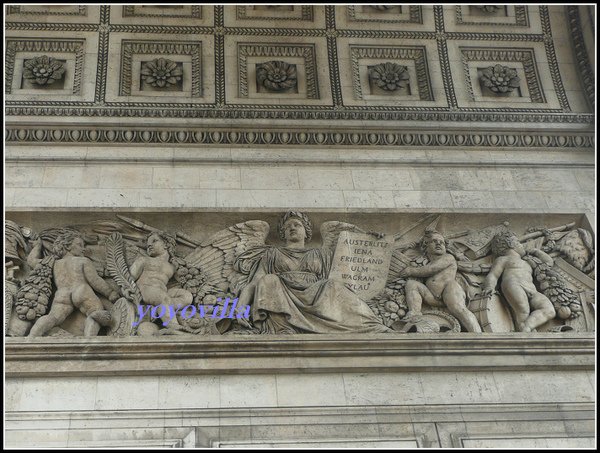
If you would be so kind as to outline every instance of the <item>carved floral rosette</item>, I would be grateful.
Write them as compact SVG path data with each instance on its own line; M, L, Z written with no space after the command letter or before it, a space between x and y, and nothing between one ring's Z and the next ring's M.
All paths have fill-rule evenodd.
M23 77L31 82L41 86L51 85L62 78L66 70L62 62L51 57L44 55L23 61Z
M483 70L481 74L481 80L484 86L488 88L495 93L500 94L512 92L514 89L519 87L520 81L516 70L499 64L497 64Z
M256 73L257 81L269 91L280 92L293 88L297 86L297 73L295 65L290 64L279 60L274 60L257 65Z
M178 67L177 63L168 59L163 58L160 58L147 62L142 65L141 74L142 79L147 83L156 88L165 88L176 85L182 78L183 74L182 69Z
M369 79L378 87L386 91L392 92L405 87L408 85L409 79L408 69L404 66L389 62L384 62L369 69Z

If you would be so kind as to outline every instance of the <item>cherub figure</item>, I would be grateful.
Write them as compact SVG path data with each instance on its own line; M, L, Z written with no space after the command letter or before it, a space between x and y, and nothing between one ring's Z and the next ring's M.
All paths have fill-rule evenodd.
M39 318L30 331L29 336L42 336L51 329L62 324L75 308L81 311L86 317L84 332L84 336L97 336L101 326L108 326L112 320L110 315L95 292L102 294L112 302L116 301L119 296L98 274L91 260L83 255L85 245L82 236L72 232L67 232L57 237L53 246L53 254L57 257L53 267L53 278L57 289L49 313ZM41 240L38 239L33 248L28 259L30 263L41 263Z
M164 325L169 325L169 329L176 329L180 326L176 316L171 317L168 307L173 305L176 309L178 303L182 306L190 305L193 300L192 294L187 290L180 288L167 289L167 284L174 275L177 269L177 265L174 261L176 244L175 239L166 233L154 232L147 237L147 252L149 256L141 256L136 259L130 268L130 272L140 290L143 302L150 305L158 306L162 304L165 308L161 317Z
M530 332L555 317L556 312L550 300L536 289L533 280L533 270L530 264L522 258L526 255L524 247L513 233L505 232L495 236L492 241L492 253L496 256L491 269L484 281L482 295L487 296L492 294L500 278L501 280L501 291L514 313L517 330L521 332ZM553 266L553 259L542 250L534 249L528 253L537 257L549 266Z
M439 232L432 230L427 230L421 243L421 248L425 253L430 262L423 266L417 267L408 266L399 273L400 277L407 277L428 278L424 284L416 280L410 279L406 282L405 293L406 300L409 310L404 319L409 319L420 315L423 301L432 306L446 306L451 314L456 317L469 332L483 332L474 314L466 307L466 294L456 280L457 268L457 260L446 251L445 239Z

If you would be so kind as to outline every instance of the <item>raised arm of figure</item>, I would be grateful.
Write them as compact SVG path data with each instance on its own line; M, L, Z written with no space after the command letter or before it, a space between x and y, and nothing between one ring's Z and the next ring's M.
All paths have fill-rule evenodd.
M447 255L426 265L419 267L406 267L402 272L401 270L400 276L407 277L429 277L434 275L442 271L455 264L456 260L451 255Z

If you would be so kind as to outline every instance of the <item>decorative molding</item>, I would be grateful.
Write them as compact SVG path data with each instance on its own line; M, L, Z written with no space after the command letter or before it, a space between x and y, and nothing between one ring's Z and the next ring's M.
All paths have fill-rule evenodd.
M554 333L497 335L493 334L447 333L442 336L438 334L405 335L373 334L369 335L347 334L343 336L322 334L304 334L299 338L287 335L228 337L211 338L210 342L202 338L171 337L167 338L112 338L106 337L84 338L5 338L5 372L7 378L87 376L117 376L144 373L167 375L225 373L231 371L238 373L272 373L298 371L298 359L302 358L304 372L313 371L358 372L370 370L377 366L379 372L384 363L386 371L481 371L489 368L492 362L494 371L575 370L594 370L595 358L594 333ZM457 360L457 356L469 355L469 361ZM245 367L239 368L240 357L254 360L244 360ZM200 370L197 365L200 359L204 365ZM111 363L110 367L101 366L102 362ZM322 358L327 358L328 367Z
M319 93L317 76L315 48L313 44L283 44L259 43L238 43L239 97L248 97L248 57L262 57L275 58L298 57L304 59L305 72L306 94L307 99L319 99Z
M575 53L575 59L578 64L580 76L587 96L587 101L593 110L595 106L595 81L594 70L590 62L583 34L581 19L578 6L567 6L567 11L570 29L570 35L572 38L572 42Z
M72 7L78 9L75 11L52 11L52 9L45 10L39 11L30 11L22 10L23 6L7 6L7 14L38 15L47 15L70 16L87 16L87 6L79 5L69 5ZM53 7L50 5L46 5L50 8ZM65 6L63 5L56 5L59 6Z
M13 82L15 66L15 60L19 52L37 52L51 55L54 53L69 53L74 54L75 60L75 64L73 74L73 95L80 95L81 91L83 71L83 62L85 55L85 40L57 40L31 39L26 39L8 38L6 42L5 86L5 94L11 94L13 89Z
M371 59L392 60L410 60L414 61L416 71L419 99L423 101L434 101L433 95L427 62L426 50L424 46L399 46L395 47L389 46L351 46L351 60L354 94L357 99L363 99L360 76L360 59L365 58Z
M407 132L348 130L338 130L334 132L328 129L307 131L255 130L242 130L232 131L226 128L169 128L162 130L156 126L140 127L132 127L74 126L67 128L63 126L29 127L8 124L6 128L6 144L53 143L105 144L145 144L218 145L292 145L315 146L369 146L378 147L385 146L404 147L425 146L436 147L519 148L594 148L594 134L566 133L555 134L542 132L525 134L516 132L458 131L413 131Z
M485 16L476 17L478 20L470 19L472 20L465 20L463 12L463 6L456 6L456 23L459 25L490 25L513 26L529 27L529 18L527 8L527 6L522 6L514 5L515 17L515 22L500 22L485 20ZM474 16L467 16L471 18Z
M400 18L382 18L384 17L370 18L358 17L357 5L346 6L349 19L352 21L385 23L406 23L423 24L422 7L417 5L404 5L401 7L408 7L408 19ZM387 16L391 14L380 15L383 16Z
M461 48L461 56L465 73L465 82L468 87L471 100L475 100L475 96L473 92L473 81L470 76L470 62L492 62L496 63L505 62L517 62L522 64L525 73L525 77L531 100L531 102L538 103L544 103L546 102L540 82L536 63L534 50L521 48L517 49L505 48Z
M41 23L19 22L5 22L5 30L18 30L16 31L25 30L50 31L62 31L75 32L79 31L90 32L94 32L98 31L99 25L97 24L81 24L59 23Z
M257 119L315 120L408 121L458 121L495 123L499 122L538 123L596 124L595 115L586 113L564 113L560 110L550 109L530 109L498 108L494 109L474 108L462 108L451 111L447 108L423 107L419 108L389 107L384 106L365 109L358 107L343 106L343 108L322 107L318 106L299 109L296 105L273 106L238 104L224 104L217 91L217 104L196 104L118 103L106 103L109 107L92 107L90 102L48 102L43 105L35 102L19 102L5 101L5 115L10 116L24 116L65 117L69 116L119 118L180 118Z
M394 30L368 30L336 29L335 14L345 7L325 6L325 29L310 28L231 27L225 26L223 7L216 5L214 9L215 19L214 26L196 27L192 26L131 24L113 24L109 22L110 6L100 6L100 23L59 24L36 22L6 22L7 30L24 30L65 32L80 31L97 32L99 41L94 101L97 105L91 110L88 101L26 100L6 101L6 113L13 115L29 115L150 118L154 117L243 119L248 118L302 120L306 119L331 120L391 121L417 118L428 121L454 119L485 122L498 121L516 121L523 122L544 121L554 123L590 123L589 117L581 114L562 115L570 111L565 91L561 81L549 27L548 9L540 6L540 16L543 21L543 33L454 32L445 30L443 7L433 6L433 15L426 16L435 24L435 32ZM215 73L215 103L208 105L173 103L158 104L147 102L106 102L108 56L113 43L110 34L114 33L205 34L214 35ZM294 105L281 106L261 104L236 105L234 98L227 103L225 96L224 35L249 36L253 35L268 36L323 37L327 40L327 53L333 103L329 106L299 105L296 100ZM395 105L388 108L380 106L344 106L339 77L338 37L385 39L419 39L437 41L442 80L449 107L427 108ZM530 108L524 103L510 107L486 108L459 107L453 85L447 46L448 40L527 42L539 42L544 41L555 91L560 102L552 108ZM593 77L587 77L586 93L593 93ZM6 73L10 71L10 50L7 49ZM98 14L88 6L88 15ZM384 16L387 14L374 12L373 16ZM114 6L120 10L123 6ZM155 110L160 105L160 111Z
M448 105L451 110L456 110L458 107L458 103L454 89L452 73L450 67L450 62L448 57L447 34L445 30L443 6L433 6L434 18L438 53L443 84L446 95Z
M565 90L563 85L555 52L552 36L548 7L540 5L539 7L542 26L542 30L545 36L544 42L548 64L555 89L560 105L564 112L570 112L571 110Z
M236 19L241 20L266 20L273 21L288 20L292 20L313 21L314 15L313 6L302 6L296 5L291 8L299 7L301 8L299 16L293 15L295 16L275 15L258 15L256 16L252 15L248 15L248 6L236 6Z
M202 97L202 92L201 65L202 51L201 42L147 41L132 41L122 40L120 85L119 96L130 96L132 92L132 68L133 56L139 54L164 55L190 55L192 60L191 69L191 97Z
M135 9L138 8L143 7L143 5L128 5L122 7L122 17L142 17L165 18L193 18L202 19L202 6L191 6L191 10L190 14L167 14L149 13L145 13ZM153 7L157 7L156 5Z
M151 25L149 24L140 25L132 24L111 24L110 27L111 32L128 33L168 34L194 34L192 35L210 34L214 33L214 27L198 26Z

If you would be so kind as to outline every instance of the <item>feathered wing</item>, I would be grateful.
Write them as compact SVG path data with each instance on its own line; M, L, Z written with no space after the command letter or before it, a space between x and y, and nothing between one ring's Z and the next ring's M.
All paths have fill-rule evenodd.
M130 272L126 262L125 253L124 242L121 234L115 232L106 238L106 255L107 269L110 275L118 285L123 295L137 305L141 304L142 298L141 293Z
M258 220L252 220L237 224L220 231L207 240L184 258L191 265L201 270L205 277L207 282L224 292L231 288L238 288L246 276L238 273L233 268L235 261L240 254L252 248L265 245L265 241L269 233L270 228L268 223Z
M366 233L364 230L353 224L337 221L329 221L323 223L320 228L320 231L322 239L322 247L329 250L334 253L336 248L339 236L341 232L346 231L360 233Z
M410 264L411 259L408 257L398 249L395 249L392 254L390 264L390 270L388 276L388 282L396 280L399 276L400 272Z

